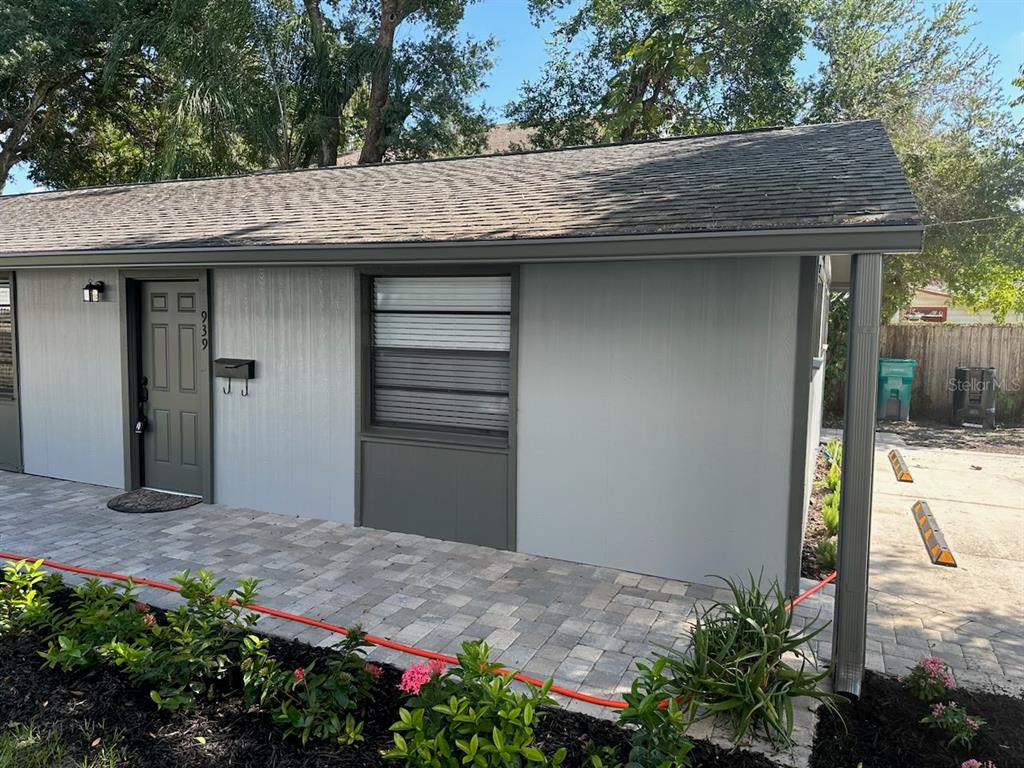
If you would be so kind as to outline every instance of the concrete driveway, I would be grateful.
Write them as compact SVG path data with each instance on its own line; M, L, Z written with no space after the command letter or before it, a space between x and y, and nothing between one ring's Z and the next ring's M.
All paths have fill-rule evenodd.
M961 683L1016 689L1024 684L1024 459L1022 455L908 445L897 434L877 433L870 571L868 666L892 674L902 674L924 654L934 653L946 659ZM919 498L927 501L958 563L957 569L932 565L910 509ZM898 448L910 466L914 483L898 483L886 455L892 447Z
M899 449L911 467L914 483L898 483L886 457L880 454L876 463L871 577L872 587L933 604L966 620L1019 631L1024 620L1024 457L997 453L907 446ZM957 561L957 569L932 565L917 529L910 508L917 499L927 500Z

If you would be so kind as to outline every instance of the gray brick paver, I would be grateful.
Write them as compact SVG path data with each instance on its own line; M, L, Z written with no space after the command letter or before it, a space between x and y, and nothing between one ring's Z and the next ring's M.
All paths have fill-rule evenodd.
M445 652L458 652L464 640L488 638L500 663L602 696L629 689L637 660L650 657L652 642L685 647L685 633L696 609L729 595L720 588L395 533L216 505L202 505L162 515L123 515L105 509L113 489L0 472L0 548L165 580L184 568L213 567L220 574L266 578L260 598L265 604L317 616L346 627L358 622L370 631ZM959 683L999 689L1024 683L1024 628L1007 621L969 621L873 588L869 595L868 667L899 675L926 653L936 653L950 662ZM330 645L338 638L321 630L266 617L257 626L269 633ZM795 609L801 619L830 618L835 603L831 586ZM180 597L148 588L140 596L158 606L175 607ZM411 657L376 648L370 657L405 665ZM831 637L828 631L818 641L818 652L828 658Z

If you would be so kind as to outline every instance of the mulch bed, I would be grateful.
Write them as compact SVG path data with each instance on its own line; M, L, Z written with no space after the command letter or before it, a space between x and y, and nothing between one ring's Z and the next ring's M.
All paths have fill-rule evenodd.
M862 768L958 768L966 759L990 760L999 768L1024 768L1024 698L956 689L949 696L972 714L980 716L988 722L975 738L973 747L949 747L947 733L919 722L928 714L929 705L917 699L895 678L867 672L860 700L844 708L845 725L835 714L821 709L810 768L855 767L862 764Z
M133 767L174 766L178 768L358 768L401 765L380 755L393 744L389 726L396 721L402 698L396 687L402 671L386 664L373 703L358 715L365 722L364 742L348 747L285 740L279 726L266 714L245 709L239 694L240 681L233 681L214 701L203 701L191 712L158 711L146 692L134 687L117 671L103 667L68 673L42 668L38 652L46 645L39 637L22 635L0 639L0 719L4 725L29 722L40 731L62 735L70 757L81 760L114 741L125 759L118 766ZM560 709L549 710L537 729L537 746L549 755L562 745L568 749L567 768L586 766L588 745L621 746L625 757L626 733L615 723ZM705 742L697 742L693 754L696 768L776 768L776 764L759 755L738 750L726 751ZM274 637L271 652L287 668L309 665L314 659L328 657L332 651Z
M815 548L817 542L829 536L821 514L822 499L830 492L819 484L825 479L829 465L823 446L819 446L816 456L816 462L801 556L801 577L820 580L830 574L834 570L819 563Z

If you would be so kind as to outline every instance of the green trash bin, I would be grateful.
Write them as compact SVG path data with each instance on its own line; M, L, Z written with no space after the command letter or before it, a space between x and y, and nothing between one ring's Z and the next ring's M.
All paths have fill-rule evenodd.
M909 415L911 399L911 390L917 364L917 360L909 359L881 358L879 364L877 415L879 419L909 421Z

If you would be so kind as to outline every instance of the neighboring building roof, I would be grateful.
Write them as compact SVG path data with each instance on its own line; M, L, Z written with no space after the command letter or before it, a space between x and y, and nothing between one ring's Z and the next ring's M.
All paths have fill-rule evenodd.
M289 247L581 238L832 228L920 226L918 210L883 127L876 121L861 121L535 152L365 166L328 168L39 193L0 197L0 255L273 246Z

